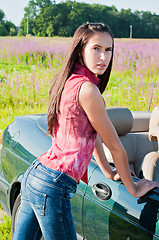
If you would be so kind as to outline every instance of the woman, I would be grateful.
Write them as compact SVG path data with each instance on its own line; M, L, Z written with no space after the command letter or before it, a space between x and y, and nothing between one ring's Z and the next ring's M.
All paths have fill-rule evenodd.
M60 72L53 82L51 87L49 105L47 118L48 120L48 130L52 137L52 147L43 155L38 158L27 171L24 176L22 183L22 200L21 209L13 240L21 239L25 240L40 239L41 231L45 240L49 240L53 239L62 240L68 239L73 240L77 239L75 228L71 212L70 200L73 196L76 190L77 185L81 178L87 181L86 171L93 153L98 164L107 178L114 180L121 178L129 193L135 197L140 197L153 188L158 187L157 183L146 180L139 181L136 185L133 183L128 163L126 151L124 149L113 126L110 121L105 110L105 105L101 94L105 89L107 85L111 71L113 58L114 42L113 35L107 26L101 23L90 23L81 25L75 32L72 46L65 64ZM111 152L117 171L112 171L105 156L101 141L101 139Z

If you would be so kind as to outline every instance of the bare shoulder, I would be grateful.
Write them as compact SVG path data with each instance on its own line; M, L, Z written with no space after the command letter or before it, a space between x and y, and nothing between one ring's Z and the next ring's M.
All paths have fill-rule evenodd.
M79 94L79 103L83 110L86 112L89 110L87 109L93 109L98 108L103 105L103 100L100 92L97 86L90 82L86 82L82 84Z
M79 94L79 100L85 100L94 98L95 96L98 97L96 96L101 96L100 92L97 86L94 84L90 82L84 82L81 87Z

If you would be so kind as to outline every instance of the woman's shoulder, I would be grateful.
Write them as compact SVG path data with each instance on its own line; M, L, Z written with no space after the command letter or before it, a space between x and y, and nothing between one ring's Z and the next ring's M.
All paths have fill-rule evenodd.
M81 97L90 98L97 95L101 95L99 90L97 86L91 82L85 81L87 82L84 82L81 86L80 91L80 95Z

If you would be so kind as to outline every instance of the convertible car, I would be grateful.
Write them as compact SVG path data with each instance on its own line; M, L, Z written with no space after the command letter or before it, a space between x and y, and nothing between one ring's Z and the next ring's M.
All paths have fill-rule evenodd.
M144 196L138 199L130 195L121 181L113 181L106 178L101 171L93 156L88 168L88 185L82 181L78 184L77 192L71 201L73 215L77 233L78 239L97 240L142 240L159 239L159 189L157 188L152 190ZM51 145L51 136L47 135L47 125L46 114L40 114L36 115L18 116L5 130L2 136L0 146L0 201L7 214L12 218L12 231L14 231L21 203L20 192L21 181L24 173L33 160L48 150ZM108 108L107 112L127 152L130 167L135 173L137 177L133 177L134 183L143 178L159 181L159 110L158 106L151 112L133 112L126 108ZM105 145L104 150L112 168L114 168L113 160L111 154Z

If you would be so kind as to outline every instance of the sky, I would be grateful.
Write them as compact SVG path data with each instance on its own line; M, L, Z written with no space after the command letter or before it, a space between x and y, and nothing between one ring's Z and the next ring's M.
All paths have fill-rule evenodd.
M75 0L78 2L92 3L103 4L109 6L110 6L114 5L119 11L123 8L124 9L128 9L129 7L132 11L132 12L136 10L143 11L150 11L151 13L155 13L159 15L159 0ZM24 6L25 8L28 4L29 0L0 0L0 9L2 9L5 14L5 20L11 21L17 26L19 26L21 21L24 16ZM56 4L57 3L61 2L61 0L56 0ZM64 0L62 1L65 2Z

